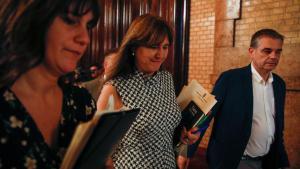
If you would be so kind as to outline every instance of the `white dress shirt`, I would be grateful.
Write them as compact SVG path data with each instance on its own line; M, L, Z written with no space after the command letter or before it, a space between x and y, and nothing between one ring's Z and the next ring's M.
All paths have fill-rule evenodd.
M254 67L251 62L252 79L253 89L253 115L251 135L249 141L245 150L244 155L248 155L252 157L262 156L267 154L274 139L275 127L275 105L273 88L272 84L273 80L273 76L271 72L266 82L263 79Z

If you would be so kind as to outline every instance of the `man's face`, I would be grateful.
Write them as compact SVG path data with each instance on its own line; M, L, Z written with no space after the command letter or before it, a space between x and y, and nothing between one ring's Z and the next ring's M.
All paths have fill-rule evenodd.
M283 42L281 40L272 38L271 37L263 36L258 40L258 44L256 48L254 48L250 47L248 51L249 51L249 55L253 63L253 65L258 72L258 73L262 74L266 74L270 72L274 69L275 69L278 63L279 63L280 55L281 55Z

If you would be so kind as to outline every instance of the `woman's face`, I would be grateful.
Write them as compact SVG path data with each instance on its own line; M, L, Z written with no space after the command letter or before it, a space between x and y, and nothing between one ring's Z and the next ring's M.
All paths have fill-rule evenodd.
M167 35L160 44L154 44L150 46L142 46L137 48L135 52L135 63L138 70L144 73L151 75L160 69L161 64L162 64L167 57L168 53L169 45L169 41L167 37Z
M53 74L57 76L60 76L76 69L77 63L84 53L89 43L89 37L88 30L90 22L94 16L90 10L89 12L82 16L75 16L70 13L65 16L57 16L53 22L50 26L46 35L45 42L45 59L44 64L47 69Z

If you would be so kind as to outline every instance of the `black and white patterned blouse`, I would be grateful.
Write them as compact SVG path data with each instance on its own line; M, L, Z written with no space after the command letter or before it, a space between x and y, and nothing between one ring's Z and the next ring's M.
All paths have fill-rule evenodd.
M53 149L48 146L43 137L29 113L25 109L25 108L12 91L7 87L0 89L0 168L7 169L20 169L24 168L29 169L58 169L65 151L69 144L76 126L81 121L86 121L92 118L95 111L95 103L88 92L84 89L72 86L67 86L63 88L63 106L61 114L59 126L57 148Z
M174 131L181 119L181 115L179 109L176 99L173 82L171 74L166 71L159 71L154 76L148 77L141 72L135 71L134 73L126 77L119 77L113 80L111 85L115 86L122 99L124 105L130 108L140 108L140 112L136 119L125 136L117 147L113 155L113 159L115 168L136 168L134 169L143 168L147 169L156 168L176 168L175 157L173 147L173 139Z

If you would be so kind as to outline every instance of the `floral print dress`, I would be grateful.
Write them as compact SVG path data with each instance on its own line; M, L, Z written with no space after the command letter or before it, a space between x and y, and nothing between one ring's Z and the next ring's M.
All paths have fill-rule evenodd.
M72 138L75 129L78 123L82 121L87 121L92 118L95 111L95 103L88 92L84 89L69 85L62 86L63 94L63 105L59 124L56 148L50 148L44 139L40 131L36 125L33 119L13 92L7 87L0 89L0 168L7 169L13 168L18 169L22 168L31 169L35 169L37 168L42 169L59 168L63 156Z

